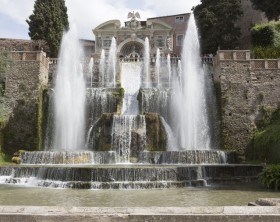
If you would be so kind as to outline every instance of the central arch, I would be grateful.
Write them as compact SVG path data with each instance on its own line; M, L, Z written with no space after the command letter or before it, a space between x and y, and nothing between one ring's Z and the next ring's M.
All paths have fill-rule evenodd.
M144 41L138 38L134 40L128 39L119 44L118 51L120 57L127 58L132 58L130 57L136 58L143 57L144 53Z

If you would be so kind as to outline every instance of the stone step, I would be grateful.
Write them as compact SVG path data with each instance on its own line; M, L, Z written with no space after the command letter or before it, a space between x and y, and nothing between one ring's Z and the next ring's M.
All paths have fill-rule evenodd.
M50 166L22 166L0 167L0 183L5 184L23 184L35 186L57 187L95 189L116 189L139 189L158 188L181 187L207 184L207 180L212 184L218 184L230 182L248 182L256 179L258 174L262 171L263 166L259 165L166 165L162 166L156 165L103 165L82 167L74 166Z

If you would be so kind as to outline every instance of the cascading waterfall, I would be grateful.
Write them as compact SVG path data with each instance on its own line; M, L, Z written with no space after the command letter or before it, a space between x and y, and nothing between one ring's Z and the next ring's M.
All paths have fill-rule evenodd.
M171 63L170 54L168 54L167 57L167 65L168 79L168 86L170 89L171 77Z
M145 40L144 51L144 71L146 79L145 80L145 86L146 88L151 87L151 83L150 70L150 47L148 38L146 36Z
M88 67L88 73L90 81L90 87L94 86L92 85L93 83L93 69L94 61L92 57L91 56L90 61Z
M100 58L99 69L99 84L101 81L101 86L104 87L105 85L105 62L106 64L105 57L105 51L106 50L102 49Z
M172 130L168 124L162 116L161 119L161 120L166 132L167 136L167 147L168 151L172 151L177 149L177 145L175 137Z
M194 15L192 14L189 19L188 26L184 41L182 57L182 88L178 87L175 90L175 100L176 114L179 118L175 121L177 126L175 134L179 136L179 146L187 150L198 149L210 149L210 138L206 102L206 95L204 83L205 74L202 67L200 55L200 48L197 29L195 22Z
M150 69L150 47L148 38L145 39L144 50L140 42L135 42L134 35L119 38L120 42L129 40L127 45L119 45L121 61L130 61L117 63L117 52L116 38L112 38L110 49L100 50L99 43L94 58L101 52L99 67L95 67L93 58L87 65L81 61L90 61L84 58L77 37L77 31L73 27L63 38L56 81L55 89L48 92L49 97L44 98L44 105L48 99L49 109L43 111L49 115L42 120L48 123L48 129L43 130L46 138L45 143L49 151L21 151L18 157L21 161L22 166L0 167L0 183L52 187L90 189L141 189L179 187L183 187L191 185L200 185L199 181L208 178L216 180L221 174L217 164L233 163L236 158L235 154L212 149L214 142L210 142L209 127L215 120L208 121L207 116L216 116L215 112L208 111L215 102L211 93L213 89L209 76L205 78L205 73L201 65L198 38L193 15L191 15L184 43L182 59L176 67L173 60L157 47L153 73ZM86 89L84 78L87 74L90 87ZM241 173L238 179L248 172L239 169L235 172ZM49 138L53 131L55 132L54 141ZM98 88L94 88L97 78L99 82ZM86 68L83 74L82 62ZM117 83L117 80L121 82L121 89ZM155 80L153 88L151 79ZM54 107L55 113L49 111ZM132 165L115 165L124 163ZM126 26L125 31L132 27ZM144 63L139 61L144 57ZM105 43L101 37L100 42ZM156 48L151 48L152 53ZM79 164L84 166L72 166ZM54 122L54 126L49 122Z
M137 97L141 84L141 69L142 63L138 62L134 62L132 63L122 63L122 65L121 84L123 88L125 93L123 101L122 114L125 115L135 115L139 114L139 107Z
M132 143L139 148L141 145L143 150L146 144L146 129L145 116L141 115L114 115L113 121L112 136L112 146L116 153L116 163L130 163L130 158L132 146Z
M117 57L116 50L116 39L113 37L112 36L111 44L109 52L108 65L107 76L109 84L113 84L112 85L115 89L116 85L116 59L117 61L116 55Z
M141 103L140 105L141 109L141 113L151 112L155 113L159 113L170 125L170 121L169 114L171 94L169 89L168 89L148 88L150 89L143 89L140 91L141 97Z
M161 85L160 78L160 73L161 59L160 50L161 49L157 48L156 57L156 61L155 65L157 80L157 87L160 88L160 83Z
M86 146L89 150L92 150L94 146L93 141L93 131L96 124L99 119L103 113L111 113L116 112L117 108L118 100L114 94L115 93L114 89L112 89L108 90L107 88L103 88L99 87L100 88L92 88L87 90L87 105L89 124L87 131Z
M79 150L84 148L85 115L85 109L86 87L84 76L81 64L81 60L83 56L82 50L77 35L77 31L75 27L72 27L63 37L60 51L58 67L55 83L54 97L55 101L55 136L53 149L75 150Z

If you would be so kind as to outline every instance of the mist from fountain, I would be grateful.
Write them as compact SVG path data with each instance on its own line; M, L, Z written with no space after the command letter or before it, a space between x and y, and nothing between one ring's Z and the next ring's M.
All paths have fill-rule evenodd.
M168 54L167 57L167 65L168 79L168 88L170 88L171 80L171 61L170 54Z
M156 57L155 69L156 69L157 85L158 88L160 88L160 83L161 85L160 78L160 73L161 59L160 50L161 49L157 48Z
M194 15L191 14L188 24L188 28L185 36L182 55L182 87L177 82L175 90L175 102L174 106L176 107L175 115L177 116L175 136L178 134L179 146L187 150L201 149L205 150L210 149L210 138L208 118L206 103L205 78L205 74L201 64L199 38L195 22Z
M103 49L102 48L101 53L99 67L99 82L101 82L101 86L104 87L105 85L105 64L106 66L105 50Z
M146 79L145 80L145 87L147 88L151 87L151 83L150 70L150 49L149 40L146 36L145 40L144 51L144 71Z
M182 88L182 69L181 60L178 60L177 70L177 74L178 80L177 79L180 88Z
M88 67L88 73L90 80L90 87L94 86L92 85L93 83L93 69L94 61L92 57L91 56L90 61Z
M55 133L53 150L80 150L84 148L85 120L85 109L86 87L81 62L83 55L82 49L78 39L76 27L71 27L70 31L64 34L62 41L59 57L59 60L54 92L55 114Z
M112 85L115 89L116 85L116 63L117 59L116 44L116 40L113 36L112 38L109 53L108 63L107 76L109 84L113 84Z

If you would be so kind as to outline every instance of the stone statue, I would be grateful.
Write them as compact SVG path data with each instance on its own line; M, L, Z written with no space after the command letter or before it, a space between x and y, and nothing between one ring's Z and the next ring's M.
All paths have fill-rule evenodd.
M138 12L134 13L134 10L133 12L129 12L127 18L130 19L131 19L129 23L130 28L132 29L136 29L141 27L140 22L136 19L139 18L140 18L140 14Z
M135 21L137 17L138 18L140 19L140 14L138 12L134 13L134 10L133 12L129 12L127 17L128 19L131 18L133 18L130 20L135 19Z

